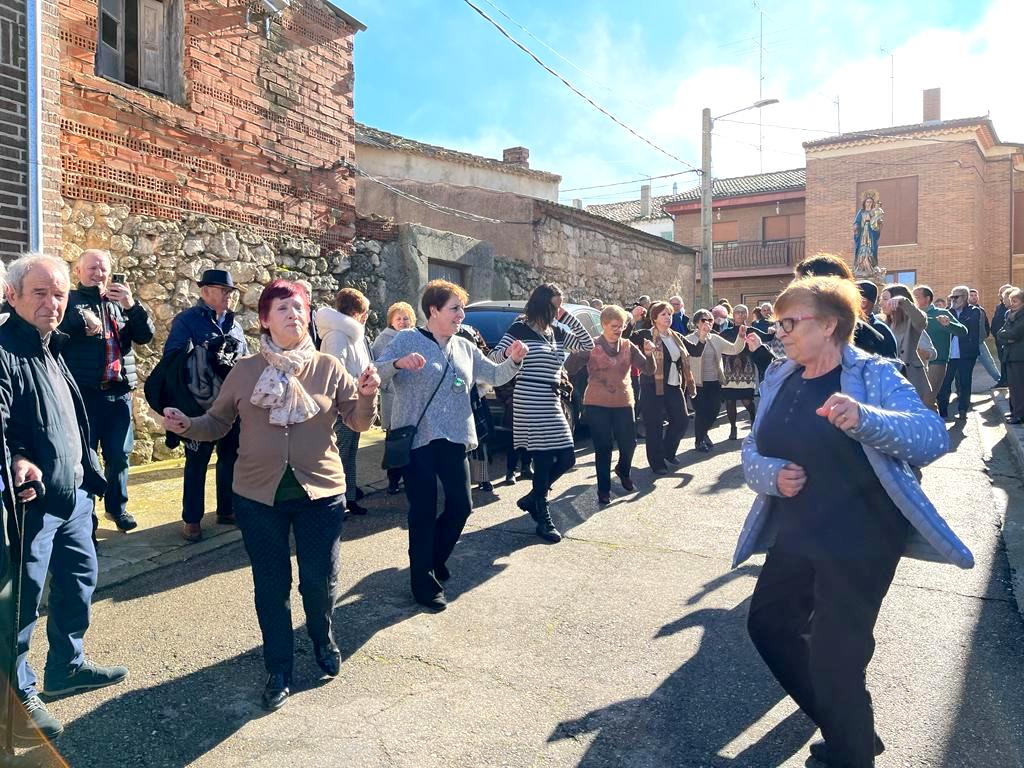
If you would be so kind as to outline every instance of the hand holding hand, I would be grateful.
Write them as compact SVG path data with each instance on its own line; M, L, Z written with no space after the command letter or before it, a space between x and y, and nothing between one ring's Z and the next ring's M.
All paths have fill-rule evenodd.
M178 409L171 407L166 407L163 412L163 425L165 430L180 435L187 431L191 425L191 419Z
M27 482L34 481L42 481L42 474L39 468L27 459L19 455L14 455L12 462L12 478L15 487L19 487ZM27 489L18 493L18 498L23 502L30 502L37 498L37 492L33 489Z
M359 376L358 383L358 388L360 396L370 397L375 395L379 388L381 381L380 377L375 366L370 363Z
M516 340L507 348L507 356L513 359L517 363L521 363L528 353L528 346L522 340Z
M414 352L400 358L394 362L395 367L402 370L417 371L422 369L426 363L425 358L418 353Z
M129 309L133 306L134 302L132 294L130 289L127 285L118 283L112 283L107 287L105 297L120 304L122 308Z
M643 306L637 305L632 310L632 316L635 321L639 321L641 319L646 315L647 311Z
M860 404L855 400L847 395L840 393L835 393L815 412L820 416L827 418L832 425L844 431L854 430L859 426L860 418Z
M749 351L753 352L761 346L762 342L760 336L755 333L748 333L745 337L746 344Z
M102 322L98 316L90 310L86 309L81 312L85 327L85 332L87 336L94 336L102 333Z
M939 315L936 319L940 325L944 327L948 327L950 320L949 316L943 315Z
M802 489L806 483L806 472L802 467L793 463L788 463L779 473L777 477L776 484L779 491L782 496L789 498L796 496Z
M643 343L643 351L646 356L650 356L655 352L656 348L655 344L649 339L645 339Z

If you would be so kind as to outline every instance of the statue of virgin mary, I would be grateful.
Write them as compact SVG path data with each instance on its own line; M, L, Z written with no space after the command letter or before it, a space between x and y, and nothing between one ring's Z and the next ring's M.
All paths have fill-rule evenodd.
M869 190L865 194L853 224L854 254L854 272L859 276L870 276L878 271L878 245L882 226L884 222L884 214L877 191Z

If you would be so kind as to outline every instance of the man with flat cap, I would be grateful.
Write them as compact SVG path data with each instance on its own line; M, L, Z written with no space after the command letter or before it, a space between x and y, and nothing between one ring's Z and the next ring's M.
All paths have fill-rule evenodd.
M857 286L861 295L861 307L865 322L883 338L874 350L870 350L881 356L899 360L898 346L895 336L887 324L876 315L874 311L878 296L878 286L870 280L857 280Z
M191 349L186 364L190 393L202 407L208 408L216 397L224 378L238 359L249 354L243 331L230 308L236 291L231 274L225 270L211 269L203 272L199 283L201 296L194 306L181 312L174 319L162 353L166 356ZM232 489L233 471L238 449L238 424L227 435L214 443L186 440L182 512L183 524L182 536L189 542L198 542L202 537L201 521L205 512L205 486L207 470L215 446L217 450L216 480L217 522L223 524L235 524L232 506Z

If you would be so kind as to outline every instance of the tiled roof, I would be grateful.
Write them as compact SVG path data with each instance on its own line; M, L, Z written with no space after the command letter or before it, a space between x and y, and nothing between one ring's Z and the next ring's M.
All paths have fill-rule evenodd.
M798 190L803 189L806 184L806 174L804 168L713 180L713 198L717 199L765 193ZM701 195L700 185L678 194L651 198L651 215L644 217L640 215L640 203L639 199L612 203L585 206L587 211L623 223L663 218L667 216L662 209L668 204L698 201Z
M443 159L471 166L490 168L506 173L528 176L547 181L560 182L561 176L544 171L525 168L498 160L420 142L365 125L357 122L355 126L356 143Z
M925 135L946 132L971 127L981 127L987 129L996 144L1000 143L989 116L982 116L929 122L863 131L846 133L822 139L804 142L802 147L809 149L840 144L859 142L869 143L889 137L919 134Z
M334 0L325 0L325 5L336 15L351 26L357 31L364 31L367 29L366 25L359 21L343 10L340 7Z

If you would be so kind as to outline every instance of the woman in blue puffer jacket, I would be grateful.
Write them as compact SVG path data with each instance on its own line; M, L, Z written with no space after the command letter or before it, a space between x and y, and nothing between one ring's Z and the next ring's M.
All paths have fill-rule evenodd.
M865 686L865 672L874 650L873 627L899 561L904 554L943 560L969 569L974 557L946 524L922 491L914 470L947 453L950 443L943 423L889 361L856 349L851 343L860 303L856 286L846 279L813 277L794 281L775 303L777 334L789 358L768 368L761 390L761 403L753 429L744 444L742 458L747 484L759 494L745 522L736 550L734 566L760 550L768 553L751 601L747 627L756 648L784 689L820 728L824 740L811 745L812 754L828 764L854 767L871 766L884 745L875 733L870 695Z

